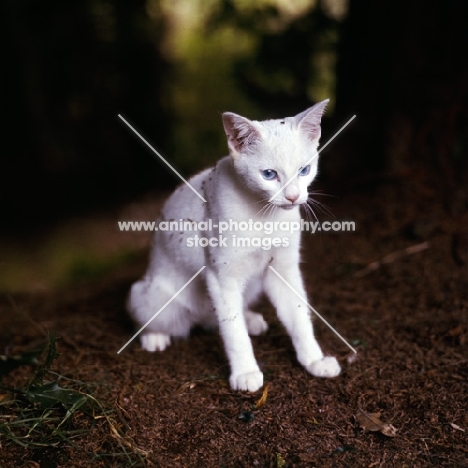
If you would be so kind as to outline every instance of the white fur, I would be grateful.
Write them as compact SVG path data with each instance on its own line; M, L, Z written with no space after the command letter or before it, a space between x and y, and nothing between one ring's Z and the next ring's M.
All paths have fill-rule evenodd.
M340 368L335 358L324 356L313 334L312 322L306 306L267 266L272 265L305 300L306 296L299 267L300 233L274 232L268 236L260 231L224 232L229 247L187 247L187 239L196 235L200 237L218 237L216 232L175 232L159 231L155 232L149 266L145 276L132 286L129 301L130 314L141 327L205 264L205 270L154 319L142 333L141 344L148 351L164 350L170 344L170 337L188 336L192 325L218 326L231 368L230 385L235 390L257 391L263 384L263 376L255 359L249 335L259 335L267 330L267 325L262 316L248 309L264 292L275 307L279 318L291 337L300 363L312 374L319 377L334 377L340 373ZM308 176L298 176L298 171L315 154L320 136L320 120L327 100L294 117L261 122L249 120L232 113L224 113L223 118L230 154L219 161L216 166L191 178L190 183L209 203L204 203L185 185L180 186L167 201L162 210L160 220L183 220L201 221L211 219L216 223L223 220L300 221L299 205L308 201L307 189L317 173L317 156L313 160ZM266 250L260 247L230 247L233 235L240 237L287 237L289 245ZM264 169L276 170L279 178L266 181L261 174ZM267 206L267 202L292 176L293 181L271 201L274 206Z

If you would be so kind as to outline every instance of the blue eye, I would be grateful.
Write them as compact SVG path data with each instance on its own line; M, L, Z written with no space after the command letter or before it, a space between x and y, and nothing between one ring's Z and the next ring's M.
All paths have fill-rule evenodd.
M276 178L277 176L277 172L271 169L266 169L268 170L263 170L261 173L264 179L267 180L272 180Z
M310 170L310 165L309 165L302 167L299 171L299 175L301 176L305 176L309 174Z

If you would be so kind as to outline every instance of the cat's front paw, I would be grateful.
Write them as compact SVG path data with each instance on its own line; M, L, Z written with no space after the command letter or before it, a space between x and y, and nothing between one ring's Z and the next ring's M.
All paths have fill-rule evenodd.
M152 352L159 351L163 351L169 346L171 341L170 336L165 334L159 333L146 333L141 335L140 340L142 348L147 351Z
M323 357L322 359L314 361L305 367L308 372L317 377L330 378L336 377L340 373L341 369L335 357Z
M251 392L255 392L263 386L263 373L259 371L250 372L238 375L231 375L230 380L230 385L233 390L247 391Z
M245 318L249 336L258 336L262 334L267 331L268 325L261 314L255 312L249 311L245 311Z

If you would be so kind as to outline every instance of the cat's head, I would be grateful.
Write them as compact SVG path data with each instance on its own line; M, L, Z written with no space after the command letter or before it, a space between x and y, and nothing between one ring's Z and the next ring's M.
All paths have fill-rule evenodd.
M239 115L228 112L223 114L222 119L228 142L229 152L233 159L235 169L249 190L258 195L261 199L283 208L288 209L307 202L308 194L307 189L317 174L318 157L317 150L321 133L321 119L328 101L326 99L296 116L277 120L253 121Z

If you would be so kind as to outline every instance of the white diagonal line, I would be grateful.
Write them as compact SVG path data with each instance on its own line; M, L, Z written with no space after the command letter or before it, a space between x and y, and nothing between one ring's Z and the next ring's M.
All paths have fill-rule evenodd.
M167 160L163 158L163 157L156 149L151 146L148 142L121 114L118 114L118 116L137 136L157 155L176 175L196 194L202 201L206 203L208 201L179 173Z
M202 266L197 273L193 275L191 279L187 282L185 284L182 288L173 295L171 299L166 302L138 331L133 336L116 354L120 354L144 329L164 310L183 290L206 268L206 266Z
M310 309L313 312L336 334L354 353L358 353L342 336L336 329L332 327L330 323L323 318L316 310L282 277L272 266L269 266L270 269L289 287Z
M356 115L354 115L321 147L319 151L316 151L313 155L304 165L305 167L312 162L320 153L324 149L351 123L356 117ZM290 184L297 176L296 174L288 180L269 200L269 203Z

